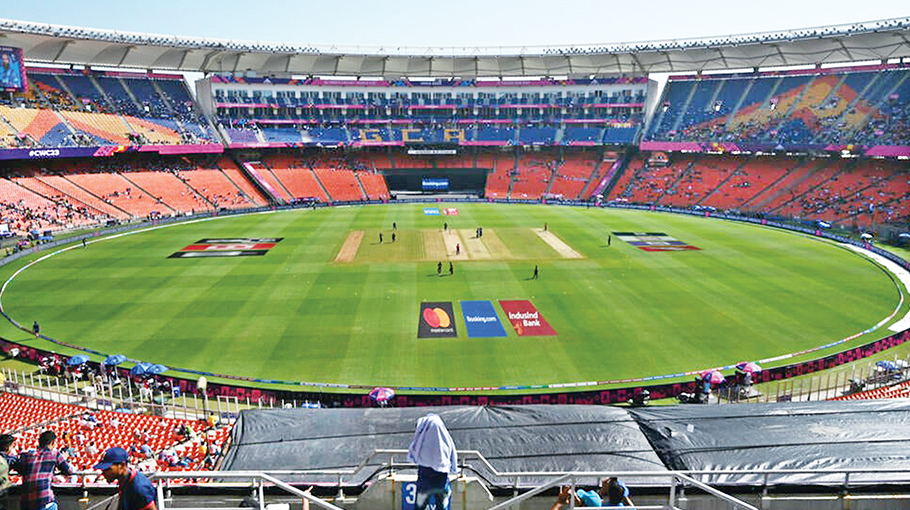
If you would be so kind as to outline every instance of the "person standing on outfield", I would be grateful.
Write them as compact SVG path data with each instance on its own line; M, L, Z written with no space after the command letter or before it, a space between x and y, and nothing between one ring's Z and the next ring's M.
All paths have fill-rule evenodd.
M395 222L392 223L392 228L393 230L397 230L397 223Z
M437 275L441 275L442 267L442 263L440 260L437 265Z
M396 234L394 231L391 235L391 241L394 243L396 240Z
M539 273L539 269L537 265L535 265L533 274L532 279L536 280L537 278L538 280Z
M66 476L71 476L75 473L60 453L53 449L56 439L56 434L49 430L40 433L38 450L30 450L21 454L18 460L10 467L22 476L22 488L20 498L20 510L57 510L58 506L51 485L56 468Z
M457 243L456 246L456 255L460 255L460 243Z
M39 323L35 320L34 322L33 320L33 325L32 329L35 336L38 337L40 333L40 327Z
M548 231L548 223L545 222L544 224L544 228L543 229L545 232Z
M86 241L84 237L82 240L82 247L85 248L86 248Z
M452 263L450 260L449 265L449 275L453 275L454 273L454 268Z
M612 236L608 234L608 241L607 245L608 247L612 245L611 244Z
M379 243L382 244L383 244L383 236L381 232L379 234Z
M116 446L107 450L99 463L94 468L102 471L103 477L110 483L117 481L119 496L119 509L126 510L156 510L156 492L150 480L136 469L129 466L129 454L123 449Z
M447 222L444 222L444 231L447 231L448 227L448 226Z

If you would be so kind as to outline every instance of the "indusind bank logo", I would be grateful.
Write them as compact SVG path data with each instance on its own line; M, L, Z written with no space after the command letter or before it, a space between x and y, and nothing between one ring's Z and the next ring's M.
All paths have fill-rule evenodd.
M524 300L500 300L500 304L502 308L516 332L520 336L555 336L556 332L542 316L536 308L530 301Z
M539 327L541 324L539 314L536 310L535 312L512 312L508 314L510 321L521 321L521 325L524 327Z

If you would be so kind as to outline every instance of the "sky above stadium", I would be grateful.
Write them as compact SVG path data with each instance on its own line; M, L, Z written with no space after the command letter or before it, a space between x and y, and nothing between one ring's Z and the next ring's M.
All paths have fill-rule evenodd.
M121 0L95 0L89 3L68 0L6 1L0 17L25 21L146 33L322 46L333 45L382 47L488 47L598 44L727 35L829 25L910 16L910 3L903 0L826 1L768 0L749 2L733 0L652 0L648 2L593 0L458 0L451 2L402 0L341 0L333 2L282 0L268 2L193 0L158 0L125 3Z

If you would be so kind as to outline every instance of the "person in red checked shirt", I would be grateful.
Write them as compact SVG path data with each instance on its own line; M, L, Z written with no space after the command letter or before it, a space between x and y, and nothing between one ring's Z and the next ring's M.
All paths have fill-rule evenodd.
M39 437L39 449L26 451L21 453L18 460L10 467L22 476L22 489L20 499L20 510L57 510L57 504L51 485L56 468L67 477L74 474L72 469L60 453L53 449L56 439L56 434L49 430L41 433Z
M119 488L119 502L118 509L123 510L157 510L155 489L149 479L135 468L129 466L129 454L122 448L114 447L107 450L99 463L94 468L102 471L103 477L110 483L117 481Z

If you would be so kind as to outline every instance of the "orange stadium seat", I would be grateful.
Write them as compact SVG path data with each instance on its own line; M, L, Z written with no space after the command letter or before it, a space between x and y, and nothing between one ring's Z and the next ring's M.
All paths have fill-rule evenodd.
M163 202L174 210L182 212L197 212L213 210L212 205L202 198L173 174L169 172L138 171L140 172L129 172L122 174L125 178L134 183L142 189Z
M374 173L362 171L357 171L356 175L366 192L369 200L384 200L389 199L390 196L386 180L382 175Z

